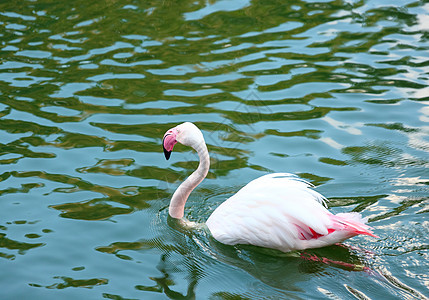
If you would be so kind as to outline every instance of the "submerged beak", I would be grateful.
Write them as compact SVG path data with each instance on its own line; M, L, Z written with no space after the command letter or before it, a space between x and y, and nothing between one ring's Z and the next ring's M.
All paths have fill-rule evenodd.
M163 143L163 150L165 157L168 160L170 158L172 150L174 146L177 142L176 138L177 132L178 131L173 128L166 132L166 133L163 138L162 145Z

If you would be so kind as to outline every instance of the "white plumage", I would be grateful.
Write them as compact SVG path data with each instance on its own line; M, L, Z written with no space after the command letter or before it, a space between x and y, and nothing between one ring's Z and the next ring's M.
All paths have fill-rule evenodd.
M326 209L326 198L317 192L311 189L312 185L304 180L292 174L284 173L273 173L258 178L250 182L218 207L209 218L206 223L214 238L222 243L230 245L241 244L248 244L275 249L285 252L310 248L316 248L334 244L359 234L364 234L376 237L359 213L347 213L334 215ZM163 145L165 154L168 159L176 141L195 148L200 158L199 168L176 190L171 200L169 212L172 217L179 218L183 217L184 206L190 193L205 177L209 168L209 155L201 132L194 124L187 122L170 129L164 136Z

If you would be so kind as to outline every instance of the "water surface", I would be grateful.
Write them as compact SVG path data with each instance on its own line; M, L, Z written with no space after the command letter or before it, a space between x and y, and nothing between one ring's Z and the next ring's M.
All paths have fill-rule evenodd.
M5 299L332 299L423 299L429 296L429 205L428 198L429 172L429 5L423 1L353 1L167 1L40 1L8 1L0 4L0 269L1 296ZM185 231L168 218L167 206L174 189L197 167L198 156L185 146L177 145L169 162L162 157L161 140L165 130L185 121L192 121L202 129L211 155L211 169L207 179L190 195L185 214L189 220L203 223L217 206L249 181L268 172L292 172L313 183L317 190L330 199L329 206L334 213L356 211L368 218L379 239L361 236L339 245L286 256L251 247L231 247L217 243L205 230Z

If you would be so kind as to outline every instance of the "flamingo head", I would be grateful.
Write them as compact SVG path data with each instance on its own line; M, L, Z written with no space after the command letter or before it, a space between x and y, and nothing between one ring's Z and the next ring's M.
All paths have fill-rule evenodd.
M164 134L163 141L163 148L164 154L167 160L169 159L174 146L178 142L184 145L194 147L205 141L201 131L199 130L197 126L189 122L185 122L175 127L170 129Z

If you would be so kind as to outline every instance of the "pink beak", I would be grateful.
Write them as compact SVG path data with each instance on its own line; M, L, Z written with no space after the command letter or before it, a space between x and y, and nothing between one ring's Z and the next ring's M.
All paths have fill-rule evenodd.
M163 143L163 148L164 154L167 160L169 159L174 146L177 142L176 138L177 134L177 130L174 128L169 130L164 134L162 145Z

